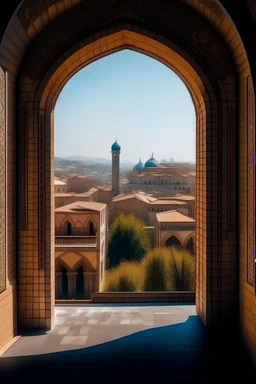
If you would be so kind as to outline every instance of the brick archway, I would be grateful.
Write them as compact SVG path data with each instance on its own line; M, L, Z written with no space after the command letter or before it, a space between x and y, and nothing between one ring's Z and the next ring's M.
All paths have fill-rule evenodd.
M217 1L213 0L208 4L216 4L206 9L203 1L194 9L190 0L173 0L170 5L164 2L144 5L139 1L121 2L116 7L114 0L104 3L105 8L93 7L89 13L86 3L78 1L67 10L62 1L45 1L42 9L32 7L32 12L25 12L26 1L13 18L21 32L17 42L18 50L10 43L9 50L17 60L7 55L0 62L8 71L7 87L11 96L17 84L18 107L19 111L17 121L19 156L17 160L19 178L18 206L20 212L18 216L18 299L19 327L51 327L54 311L54 263L53 170L53 120L54 104L63 86L79 69L108 54L127 48L149 55L167 65L179 75L186 85L194 102L196 112L197 148L196 244L197 264L197 287L196 298L197 312L207 326L227 322L231 316L236 316L238 308L238 283L237 279L238 253L242 255L239 269L244 272L247 262L249 272L253 268L254 222L254 184L250 184L248 195L244 196L244 204L237 209L239 199L247 189L248 179L253 181L254 125L254 95L247 56L240 38L230 18ZM29 304L37 301L39 297L43 298L42 309L44 315L39 319L34 316ZM27 282L32 271L43 282L37 290L28 289ZM253 295L254 278L250 272L246 278L249 293ZM10 113L8 135L13 139L12 116ZM246 180L244 185L237 185L237 171ZM242 99L248 94L248 104L242 106ZM6 33L6 45L12 32L10 28ZM29 258L31 269L22 268ZM13 173L13 164L9 163L8 172ZM242 217L242 221L238 223L238 216ZM11 240L7 245L12 249Z
M220 63L215 64L216 68L206 70L204 66L198 64L195 57L188 53L188 47L182 47L166 38L149 37L151 31L144 29L142 33L135 32L137 26L120 24L116 28L114 33L107 29L102 30L100 38L93 34L93 42L89 43L88 39L82 40L79 45L75 44L69 51L60 55L57 62L50 63L44 74L38 65L35 69L35 58L40 52L38 43L31 51L23 67L21 75L21 109L27 109L27 113L34 117L31 126L32 131L39 118L39 153L34 154L44 169L39 169L38 177L39 187L39 231L38 235L39 247L39 269L44 271L47 267L53 269L53 256L54 250L46 240L50 238L53 227L52 221L53 209L50 200L45 199L46 191L52 182L53 149L49 146L53 139L53 113L55 101L64 85L78 70L95 60L124 48L130 48L153 57L172 68L182 79L190 91L195 106L197 125L197 157L197 233L197 279L198 283L197 298L197 312L207 324L215 323L220 316L218 308L212 309L212 291L207 292L206 278L208 283L212 280L212 262L216 265L217 276L213 276L215 281L221 278L223 268L227 269L220 263L220 254L223 240L229 240L230 233L235 238L235 232L233 216L235 212L235 196L231 194L229 198L221 196L222 184L228 175L222 175L226 168L222 163L228 162L226 158L221 159L222 147L232 152L235 159L235 139L228 143L228 139L235 130L236 96L236 74L225 50L221 52L221 66L226 66L225 73L218 72ZM230 257L229 269L236 272L237 264L235 247L229 247ZM209 222L220 220L221 225L213 225L209 231L204 223L204 215ZM231 185L230 190L234 192L235 178L235 169L233 168L230 181ZM207 203L216 209L206 210L207 198L203 201L202 196L207 195L211 192L211 197ZM221 297L220 284L214 284L216 291L216 296ZM233 298L230 302L230 307L234 310L236 298L233 291ZM200 238L205 240L208 250L206 262L206 252ZM203 159L213 157L207 168ZM29 75L33 70L32 79L27 80ZM24 206L23 201L24 197L21 193L21 205ZM207 179L208 174L216 176ZM204 178L208 180L207 184L202 182ZM40 62L44 62L45 58L41 57ZM217 210L217 201L221 202ZM217 236L213 241L213 232ZM52 286L55 280L52 275ZM208 132L209 138L203 133ZM32 104L27 104L30 99ZM224 205L227 209L223 210Z

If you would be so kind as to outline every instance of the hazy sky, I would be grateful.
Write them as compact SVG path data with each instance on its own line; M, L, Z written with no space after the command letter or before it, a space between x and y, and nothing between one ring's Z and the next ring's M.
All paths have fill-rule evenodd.
M123 50L92 63L73 76L63 89L57 101L55 109L55 156L61 157L74 155L107 158L111 158L110 147L116 138L121 146L121 160L137 162L141 156L143 162L147 161L151 156L152 151L157 160L173 158L178 161L195 161L195 112L191 97L186 87L176 74L159 62L142 54L127 50Z

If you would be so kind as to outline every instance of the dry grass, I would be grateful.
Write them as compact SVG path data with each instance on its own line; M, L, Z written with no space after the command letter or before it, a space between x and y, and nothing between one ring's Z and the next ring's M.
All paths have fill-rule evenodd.
M111 269L106 272L103 284L103 288L102 290L106 292L111 291L141 291L142 285L144 278L144 272L142 263L138 262L123 262L118 266Z
M172 247L170 251L171 255L171 269L170 273L171 281L171 290L177 291L184 290L191 290L191 291L195 290L195 260L193 256L192 256L190 252L184 249L177 249Z
M164 248L156 248L149 252L148 252L143 261L144 275L143 291L165 291L170 289L170 253L168 249Z
M142 291L191 291L195 290L195 262L194 258L188 250L173 248L156 248L148 252L142 261L128 262L123 262L118 266L111 269L106 272L103 284L103 291L114 291L118 292L125 291L135 292Z

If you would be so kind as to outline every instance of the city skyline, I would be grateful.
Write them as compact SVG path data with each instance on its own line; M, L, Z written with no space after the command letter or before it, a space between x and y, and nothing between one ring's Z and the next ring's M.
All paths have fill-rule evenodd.
M121 161L135 163L141 158L142 162L146 162L151 156L152 152L159 162L163 159L187 162L195 162L195 111L191 97L185 85L175 73L158 61L139 53L128 50L124 50L99 60L87 66L70 79L60 94L55 107L55 157L83 156L111 159L110 147L116 139L121 146Z

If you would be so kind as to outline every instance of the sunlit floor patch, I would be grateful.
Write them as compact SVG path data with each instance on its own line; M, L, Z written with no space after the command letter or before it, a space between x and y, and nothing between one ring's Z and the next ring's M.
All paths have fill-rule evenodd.
M189 316L195 316L195 305L164 305L160 307L159 305L133 305L129 306L125 305L114 305L103 305L81 306L77 307L71 306L55 307L55 323L51 331L38 333L34 331L24 333L20 339L2 356L6 357L36 355L61 351L83 348L101 344L127 336L148 329L182 323L186 322Z

